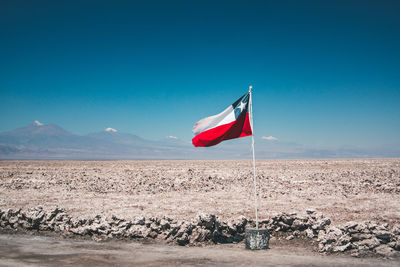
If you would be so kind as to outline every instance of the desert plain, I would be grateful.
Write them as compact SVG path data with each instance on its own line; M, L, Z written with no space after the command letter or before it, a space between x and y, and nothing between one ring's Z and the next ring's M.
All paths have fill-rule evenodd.
M166 215L179 219L188 219L200 212L213 214L225 219L236 216L243 215L249 218L254 218L254 194L252 162L250 160L222 161L0 161L0 208L57 207L66 208L72 215L85 216L101 214L109 216L113 215L130 219L139 216L162 216ZM307 209L314 209L331 218L333 224L356 220L372 220L392 224L400 221L400 159L329 159L327 160L257 160L256 166L259 213L260 220L277 212L303 212Z
M72 218L93 218L97 216L121 218L134 221L141 217L148 218L172 218L178 221L190 221L200 214L212 215L222 221L245 216L249 222L254 223L254 193L252 165L251 160L202 160L179 160L174 161L0 161L0 209L4 211L8 209L20 209L27 210L40 207L47 211L57 208L65 209ZM355 234L359 234L365 230L354 231L358 222L374 225L366 227L372 231L365 234L379 233L372 237L365 237L366 240L377 240L373 248L384 246L388 255L397 255L395 250L399 247L400 205L400 159L304 159L299 160L257 160L257 195L260 221L282 214L289 216L296 214L319 214L329 219L329 226L347 225L342 228L343 236L350 235L348 242L351 246L344 247L337 243L338 252L349 250L364 238L354 239ZM317 240L320 228L312 226L316 233L313 239ZM328 235L331 230L323 228L323 232ZM283 229L274 227L273 231L277 232ZM288 232L296 228L288 226ZM330 245L328 240L323 249ZM382 231L390 233L385 237Z

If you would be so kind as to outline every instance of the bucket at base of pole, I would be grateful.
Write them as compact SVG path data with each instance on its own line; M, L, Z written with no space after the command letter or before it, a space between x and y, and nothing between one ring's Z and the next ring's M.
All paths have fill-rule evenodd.
M267 229L263 229L247 228L246 230L245 228L246 249L255 250L269 249L268 248L268 246L270 237L269 233Z

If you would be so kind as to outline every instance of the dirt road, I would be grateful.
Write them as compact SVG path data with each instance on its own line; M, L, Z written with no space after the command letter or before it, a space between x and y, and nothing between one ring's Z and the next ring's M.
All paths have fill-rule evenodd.
M63 266L67 265L82 266L105 266L109 265L122 266L229 266L350 266L398 266L400 262L386 259L363 259L351 257L346 255L336 256L328 256L322 255L300 246L284 246L271 242L271 249L264 251L251 251L243 249L243 244L216 245L203 247L184 247L156 244L114 240L106 242L96 242L88 240L65 239L60 237L55 237L24 235L18 235L0 234L0 266L20 266L24 265L35 266Z

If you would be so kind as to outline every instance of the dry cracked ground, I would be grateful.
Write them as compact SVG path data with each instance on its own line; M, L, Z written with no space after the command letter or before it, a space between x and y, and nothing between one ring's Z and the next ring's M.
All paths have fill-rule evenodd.
M251 161L239 161L54 161L0 161L0 208L27 208L41 206L48 208L63 207L73 216L95 217L98 213L107 216L113 215L128 219L133 219L139 216L168 216L178 219L190 219L200 212L218 215L222 220L242 215L254 219L253 177ZM288 212L303 212L307 209L311 208L331 218L333 225L355 220L360 221L370 220L391 225L400 222L400 159L334 159L330 160L257 160L259 218L269 217L275 213Z

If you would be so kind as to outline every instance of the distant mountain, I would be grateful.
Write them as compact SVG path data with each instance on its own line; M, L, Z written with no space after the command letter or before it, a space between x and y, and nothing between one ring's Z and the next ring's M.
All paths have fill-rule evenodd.
M156 145L157 144L161 146L173 147L175 148L180 147L193 148L193 146L191 143L182 141L182 140L177 138L177 137L172 136L168 136L160 140L156 141Z
M89 134L86 136L98 140L125 145L142 145L151 144L151 142L140 137L139 136L127 133L121 133L116 130L111 128L108 128L103 131Z
M56 146L60 144L60 143L71 144L75 143L78 136L72 134L60 127L54 124L43 125L42 123L36 121L26 126L7 132L0 133L0 144L11 146L12 145L22 147L43 147Z
M251 159L252 155L251 148L251 137L226 141L214 147L202 148L194 148L192 144L181 140L174 136L168 136L160 140L154 141L145 139L131 133L122 133L110 127L102 131L82 136L71 133L56 124L42 124L39 120L28 125L11 131L0 133L0 159L55 159L100 160L127 159ZM255 140L255 150L257 159L294 158L333 158L346 157L350 158L371 157L400 157L400 146L389 146L371 149L363 149L355 147L345 147L334 149L309 147L295 143L283 142L272 137Z
M89 134L84 136L73 134L54 124L42 124L38 120L28 125L11 131L0 133L0 159L182 159L187 158L189 150L192 150L190 144L186 144L178 140L172 140L169 138L157 141L146 140L136 135L127 133L121 133L112 128L108 128L103 131Z
M1 136L15 137L16 139L21 138L28 138L28 139L32 138L36 136L70 136L74 135L72 134L60 127L54 124L50 124L44 125L38 121L34 121L34 122L24 127L18 128L14 130L6 132L0 133L0 137Z

